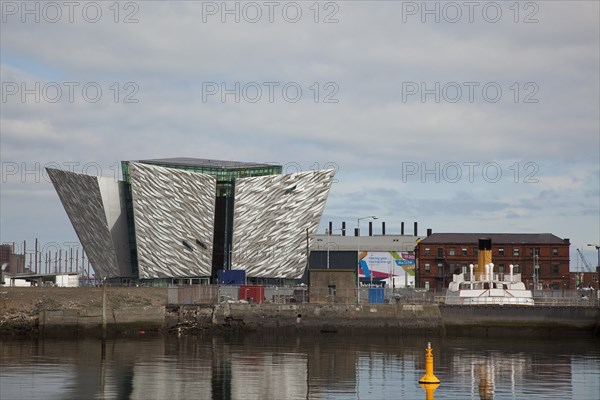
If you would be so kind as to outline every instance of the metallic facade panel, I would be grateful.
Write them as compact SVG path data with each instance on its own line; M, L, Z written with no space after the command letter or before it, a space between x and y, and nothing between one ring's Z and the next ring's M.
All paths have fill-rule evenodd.
M109 278L122 276L118 264L115 249L108 224L97 177L69 172L56 169L47 168L47 171L80 241L98 278Z
M139 279L175 277L187 277L210 276L212 269L212 253L214 222L216 179L209 175L131 162L130 166L131 184L137 248ZM189 247L184 246L183 241L187 241Z
M330 188L333 182L334 170L323 170L293 174L237 179L235 186L235 194L232 263L232 269L244 269L249 277L259 277L301 279L307 264L307 231L311 237L317 230Z
M119 277L129 277L133 276L130 254L130 247L127 220L126 203L126 186L124 182L107 177L98 177L98 181L104 209L108 226L111 236L119 269Z

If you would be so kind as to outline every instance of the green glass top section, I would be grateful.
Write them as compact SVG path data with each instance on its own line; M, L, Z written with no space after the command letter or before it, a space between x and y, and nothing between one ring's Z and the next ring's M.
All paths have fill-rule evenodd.
M277 175L282 173L282 166L262 163L215 160L207 159L185 158L167 158L165 159L154 159L134 161L141 163L207 174L217 178L217 183L226 183L238 178L272 175ZM123 181L130 183L129 166L129 161L122 161Z

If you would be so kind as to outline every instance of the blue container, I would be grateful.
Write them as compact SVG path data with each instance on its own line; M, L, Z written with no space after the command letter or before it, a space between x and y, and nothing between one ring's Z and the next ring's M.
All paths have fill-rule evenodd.
M369 303L374 304L383 304L384 302L384 289L382 288L369 288Z
M241 285L245 284L245 278L246 278L244 270L218 270L218 283L225 285Z

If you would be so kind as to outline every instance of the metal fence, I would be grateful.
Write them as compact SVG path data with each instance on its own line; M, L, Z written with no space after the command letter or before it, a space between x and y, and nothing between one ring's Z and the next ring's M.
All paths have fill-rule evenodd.
M532 290L535 305L544 306L573 306L596 307L600 306L600 291L592 290Z
M250 299L255 303L268 303L279 304L302 303L369 304L433 304L435 300L435 292L422 289L402 289L361 287L357 294L357 289L338 289L332 290L328 288L318 289L314 288L310 289L305 286L263 286L264 294L262 299ZM214 304L228 302L248 302L244 295L240 296L240 286L234 285L187 285L183 286L172 286L168 288L168 304Z
M216 285L189 285L184 286L173 286L168 288L168 304L215 304L219 302L220 296L220 287Z
M168 300L170 304L215 304L227 302L248 302L282 304L299 303L370 304L452 304L452 299L446 300L446 289L438 290L361 287L358 291L354 288L350 289L310 288L306 286L261 286L264 293L261 299L257 298L248 299L244 296L240 296L240 286L232 285L189 285L185 286L172 286L168 288ZM569 306L600 307L599 291L538 290L533 290L533 296L535 306Z

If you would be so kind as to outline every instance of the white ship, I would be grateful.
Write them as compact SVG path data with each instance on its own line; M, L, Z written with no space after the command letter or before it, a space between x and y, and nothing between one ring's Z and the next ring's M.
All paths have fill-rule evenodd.
M513 265L509 266L510 270L510 274L504 276L504 280L500 280L498 275L494 275L494 263L485 264L485 273L475 275L473 271L474 265L470 264L470 272L469 279L465 280L464 273L453 275L453 282L450 283L447 291L445 303L448 305L514 305L533 306L534 302L532 292L526 289L524 284L521 280L521 274L513 274Z

